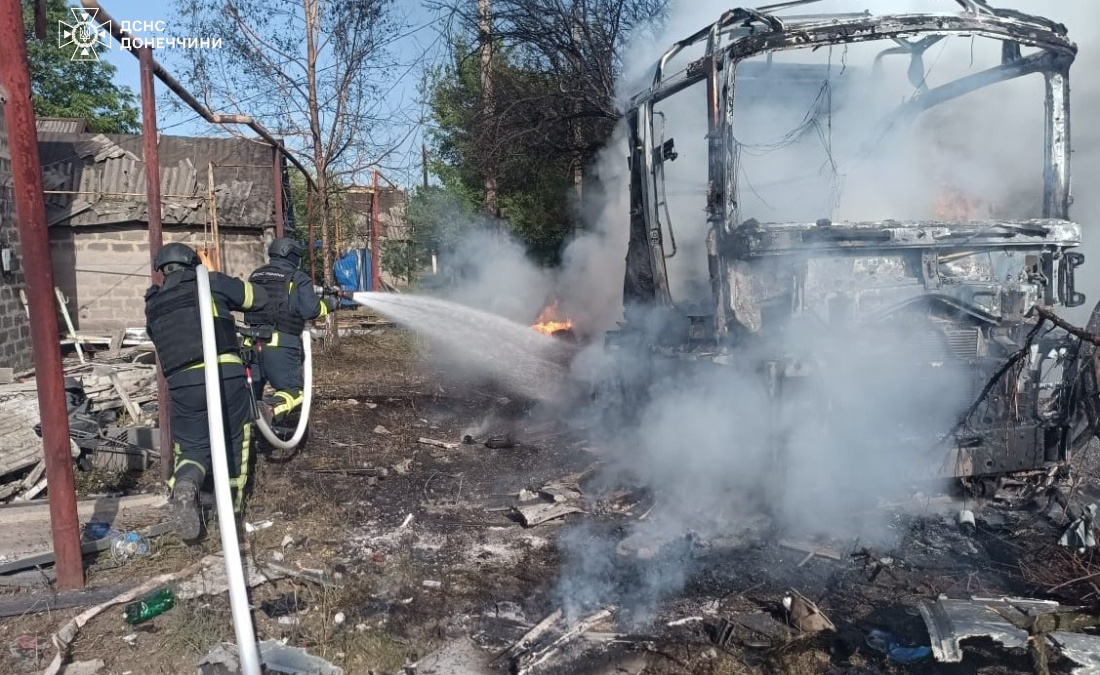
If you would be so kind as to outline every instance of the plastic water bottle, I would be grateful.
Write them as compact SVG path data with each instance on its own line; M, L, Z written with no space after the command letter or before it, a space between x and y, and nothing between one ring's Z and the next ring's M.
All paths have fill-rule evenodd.
M128 605L124 612L124 620L131 625L137 625L145 622L161 614L174 607L176 598L174 591L170 588L165 588L156 591L147 596Z
M144 536L136 532L131 532L120 533L111 543L111 550L112 556L115 560L120 562L149 555L152 548L150 541Z

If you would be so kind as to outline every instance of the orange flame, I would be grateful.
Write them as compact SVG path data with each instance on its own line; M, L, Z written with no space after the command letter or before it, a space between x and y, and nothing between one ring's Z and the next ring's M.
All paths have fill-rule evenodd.
M936 206L936 218L943 220L959 220L963 221L977 219L983 217L985 210L985 206L981 200L970 197L961 190L949 187L942 190L937 197Z
M543 309L536 321L532 326L534 330L547 335L551 335L557 332L572 329L573 326L572 321L562 318L559 310L557 300Z

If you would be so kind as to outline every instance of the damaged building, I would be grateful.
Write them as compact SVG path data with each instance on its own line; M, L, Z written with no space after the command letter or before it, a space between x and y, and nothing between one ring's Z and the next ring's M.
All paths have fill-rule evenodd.
M146 204L146 180L141 135L110 135L87 133L82 120L39 120L39 141L55 280L64 295L77 330L83 334L110 335L113 331L144 326L143 297L149 278L148 220ZM275 232L275 151L270 145L243 138L192 138L166 135L159 138L159 146L164 242L182 241L202 250L219 270L242 278L266 261L266 248ZM291 207L288 199L284 203L289 224ZM284 166L281 176L285 187L287 178Z
M0 117L0 369L10 369L16 372L29 368L33 361L32 345L28 317L25 307L24 278L22 273L18 231L16 226L10 153L4 120Z

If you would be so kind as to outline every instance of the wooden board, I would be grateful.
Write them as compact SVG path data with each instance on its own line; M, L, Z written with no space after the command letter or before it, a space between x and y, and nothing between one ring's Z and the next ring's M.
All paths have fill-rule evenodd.
M52 563L53 547L50 526L49 507L47 501L43 499L0 507L0 529L5 535L0 541L0 573L15 571L40 563L23 564L26 560L49 554ZM163 495L138 495L130 497L78 501L78 519L82 525L94 521L110 523L117 530L136 530L165 521L167 513L157 509L167 504L167 497Z

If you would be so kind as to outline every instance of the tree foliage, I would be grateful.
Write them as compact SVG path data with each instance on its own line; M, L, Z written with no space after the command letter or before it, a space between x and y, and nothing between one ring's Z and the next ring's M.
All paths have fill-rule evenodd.
M337 176L347 179L371 165L386 148L386 137L380 130L385 108L380 96L390 80L388 46L399 26L392 12L394 0L223 0L212 3L207 0L176 0L184 35L217 35L223 39L222 48L184 51L181 80L215 111L246 114L259 121L286 141L304 163L323 164L314 167L320 176Z
M578 225L579 215L573 204L584 187L584 172L610 137L619 117L614 90L622 69L622 57L629 37L661 16L667 0L492 0L492 107L482 104L481 63L470 36L478 34L476 3L455 0L449 6L460 27L449 63L430 74L427 97L435 128L431 136L434 153L433 169L450 192L474 209L482 207L485 175L497 176L501 214L539 259L554 261L563 243Z
M87 118L91 130L102 133L137 133L140 129L140 113L137 96L129 88L116 85L113 81L117 68L105 61L73 61L71 48L59 47L58 33L61 21L72 25L75 21L65 0L47 0L47 32L45 40L39 41L34 35L34 2L25 2L23 6L24 33L26 37L33 104L37 116L48 117Z
M568 191L573 179L570 151L555 142L553 125L546 123L560 105L543 94L553 84L545 74L520 68L512 60L511 51L497 50L493 65L495 95L505 102L489 120L482 115L479 107L480 87L479 64L461 42L455 46L452 62L434 73L430 99L431 112L436 129L431 135L435 151L434 171L447 189L471 210L480 210L485 197L483 176L491 165L497 174L501 215L538 258L552 261L571 228Z

